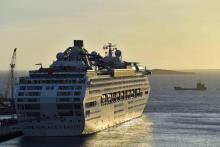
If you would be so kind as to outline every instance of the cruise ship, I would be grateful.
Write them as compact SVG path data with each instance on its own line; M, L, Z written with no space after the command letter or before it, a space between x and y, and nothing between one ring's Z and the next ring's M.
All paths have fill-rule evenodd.
M122 52L110 43L104 46L105 56L101 56L98 52L93 51L90 53L85 49L82 40L74 40L74 45L61 52L56 55L56 60L47 68L39 67L39 69L30 71L28 77L20 77L16 83L16 92L15 97L16 111L18 119L18 123L22 130L25 136L76 136L86 134L90 134L125 122L141 116L149 98L150 88L149 82L147 76L151 72L136 62L127 62L122 60Z

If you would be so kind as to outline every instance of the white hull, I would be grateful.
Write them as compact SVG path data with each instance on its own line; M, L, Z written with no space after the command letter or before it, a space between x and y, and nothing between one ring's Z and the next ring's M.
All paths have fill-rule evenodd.
M150 88L146 77L138 77L132 81L139 79L140 82L131 83L127 82L127 84L116 84L103 86L99 87L91 85L84 85L82 89L84 97L80 103L82 105L82 109L78 111L82 111L82 115L78 116L58 116L58 111L67 111L66 109L62 110L57 109L56 104L66 104L66 102L56 102L56 98L47 97L48 93L44 95L45 97L41 99L39 103L40 107L41 114L46 116L37 119L32 117L22 116L18 115L19 123L25 136L77 136L83 134L90 134L122 123L137 117L141 116L147 103L149 95ZM134 88L144 89L141 95L136 96L119 100L116 100L113 102L101 104L101 96L105 93L113 93L116 91L123 91L127 89L136 89ZM97 102L96 106L92 107L86 108L86 103L90 101L95 101ZM22 110L18 109L21 114L24 113L32 112L32 110ZM114 88L108 92L106 90L107 88L116 86L116 88ZM113 83L117 81L110 78L107 82L110 81ZM95 90L99 89L99 92L89 92ZM123 86L120 90L117 86ZM127 78L125 81L132 80ZM88 116L87 111L90 111ZM148 93L144 93L145 90ZM17 104L23 104L23 102ZM97 87L96 89L93 87ZM139 85L136 84L139 83Z

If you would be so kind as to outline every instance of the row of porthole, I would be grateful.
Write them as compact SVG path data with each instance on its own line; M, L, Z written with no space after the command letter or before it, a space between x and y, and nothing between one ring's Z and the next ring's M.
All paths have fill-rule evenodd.
M134 94L132 94L120 96L117 98L111 98L109 101L108 98L104 97L101 97L101 105L104 106L102 105L107 105L112 103L119 102L122 100L125 100L134 98L138 98L142 96L144 94L141 92L137 94L132 93Z
M143 79L139 80L127 81L116 82L115 83L113 82L109 83L95 84L90 86L95 87L99 87L112 85L116 85L117 83L117 85L122 84L131 84L139 82L143 82Z
M85 83L85 79L81 79L67 80L34 80L20 79L19 85L20 84L80 84Z
M32 126L28 126L23 129L66 129L75 128L73 129L77 128L81 128L80 125L72 125L68 126L67 124L67 126L66 125L62 126L34 126L36 127Z
M140 104L133 106L128 107L128 109L130 109L142 106L146 104L147 103L143 103L141 104Z

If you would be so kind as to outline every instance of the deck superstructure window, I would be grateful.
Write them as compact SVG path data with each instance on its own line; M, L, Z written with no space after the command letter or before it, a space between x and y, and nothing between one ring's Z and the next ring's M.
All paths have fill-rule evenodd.
M46 86L46 90L54 90L54 86Z
M95 101L91 101L93 102L88 102L85 104L86 108L96 107L97 106L97 102Z
M56 101L59 102L70 102L71 100L71 98L57 98Z
M40 96L42 94L39 92L27 92L26 91L25 96Z
M26 90L26 86L20 86L20 90Z
M74 90L74 86L59 86L58 89L61 90Z
M40 98L28 98L27 101L30 102L40 102Z
M77 86L76 85L75 90L81 90L82 88L82 86Z
M29 117L40 117L40 112L26 112L26 116Z
M27 90L42 90L42 86L27 86Z
M25 110L39 110L40 108L40 104L25 104Z
M73 116L73 111L66 111L64 112L58 112L59 116Z
M79 79L78 82L80 84L85 83L85 79Z
M33 79L20 78L19 83L20 84L76 84L76 83L80 84L85 83L85 79L67 79L63 80L61 79L57 80L51 79L45 79L41 78L43 79L31 80Z
M72 92L68 92L64 91L66 92L57 92L57 96L72 96L74 94Z
M24 108L25 108L23 104L17 104L17 109L20 110L24 110Z
M17 101L18 102L23 102L23 99L22 98L18 98Z
M79 102L80 100L80 98L74 98L73 101L75 102Z
M82 113L78 111L76 111L75 114L77 116L82 116Z
M66 103L64 104L57 104L57 109L60 109L58 110L63 109L65 110L68 109L66 110L73 109L73 105L70 103Z
M103 94L101 97L101 105L105 105L113 103L123 101L121 100L129 99L138 98L142 96L143 95L143 91L142 93L139 87L138 89L130 89L128 90L115 92L111 93Z
M74 109L81 109L81 105L78 103L76 104L74 104Z
M81 94L81 92L79 91L75 91L74 94L74 96L80 96Z
M20 92L19 91L18 96L24 96L24 92Z

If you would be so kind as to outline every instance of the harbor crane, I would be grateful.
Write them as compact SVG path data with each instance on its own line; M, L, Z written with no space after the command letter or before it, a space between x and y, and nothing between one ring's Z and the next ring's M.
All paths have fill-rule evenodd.
M10 64L9 71L8 79L6 84L5 95L4 94L5 98L5 99L12 100L13 102L14 98L15 84L15 74L16 58L16 53L17 49L16 47L13 51L13 53Z

